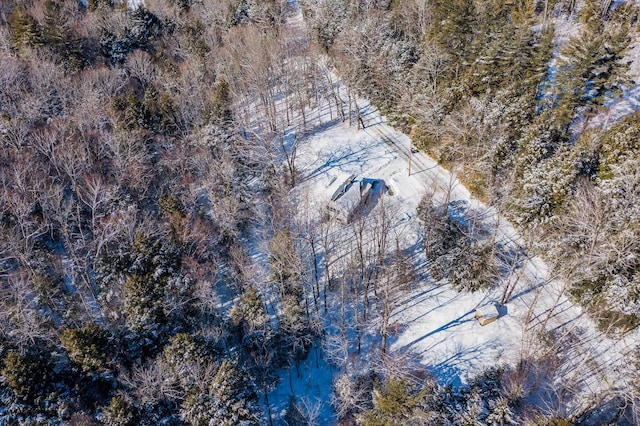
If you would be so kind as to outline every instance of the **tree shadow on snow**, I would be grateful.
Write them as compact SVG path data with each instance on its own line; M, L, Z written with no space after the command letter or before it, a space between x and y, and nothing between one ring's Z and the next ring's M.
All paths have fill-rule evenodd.
M451 321L420 337L409 343L402 348L404 350L410 349L411 347L428 338L436 334L447 330L460 325L471 321L475 321L475 318L473 316L475 309L468 312Z
M368 146L362 146L355 150L350 147L346 147L339 150L332 150L324 159L319 156L318 158L322 163L308 173L303 174L299 181L300 182L304 182L312 179L324 173L329 170L336 168L344 168L345 166L362 164L369 161L384 157L384 155L377 157L371 157L371 151Z
M448 291L443 287L434 285L430 288L422 291L416 294L412 294L403 299L398 302L399 308L394 311L394 315L399 315L404 312L414 307L423 303L427 300L440 295ZM437 305L435 309L443 305ZM436 293L437 290L441 290L440 291Z
M468 370L467 365L469 361L473 359L481 352L481 348L469 348L467 349L461 349L447 358L433 365L427 366L427 370L435 377L439 384L444 385L450 385L454 391L458 390L463 385L461 375L461 371Z
M414 266L413 270L415 278L415 283L426 282L432 282L431 277L428 271L428 263L425 256L423 256L424 250L424 243L422 237L420 237L410 246L402 250L403 254Z

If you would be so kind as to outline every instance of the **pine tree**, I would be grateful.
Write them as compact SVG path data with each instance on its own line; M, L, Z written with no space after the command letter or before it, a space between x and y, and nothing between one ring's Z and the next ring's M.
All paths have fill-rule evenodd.
M212 425L229 426L244 425L242 426L257 425L259 421L259 411L256 405L256 396L248 382L245 373L236 366L234 362L226 360L222 363L209 384L206 392L192 391L183 403L180 410L182 419L192 425L197 426L207 426Z
M16 6L13 10L8 20L11 33L11 41L14 47L19 51L23 46L34 47L40 45L42 42L42 31L37 20L24 10Z
M186 333L180 333L173 336L163 350L163 358L171 369L175 379L183 388L187 390L196 385L199 378L196 373L200 365L204 363L209 356L201 342L200 342L190 335Z
M343 30L347 20L351 13L351 8L349 3L341 0L326 0L314 5L306 6L304 1L301 2L306 18L317 37L319 43L322 48L328 51L333 45L337 37Z
M404 379L395 377L390 377L385 382L383 387L376 386L373 391L372 397L374 406L361 417L364 425L369 426L401 424L406 424L411 415L421 401L425 397L422 392L418 393L408 385Z
M43 404L51 391L55 382L55 377L51 360L45 356L32 351L24 354L13 351L8 353L3 360L3 366L0 372L3 377L5 382L19 400L21 402L30 405L35 406Z
M291 294L287 294L281 302L281 314L280 330L283 334L284 340L286 347L280 349L285 349L289 358L294 361L298 374L300 374L299 369L299 361L304 358L313 340L313 334L310 329L308 319L305 315L301 300L298 296Z
M85 64L81 49L79 40L75 39L69 27L67 17L65 16L60 3L55 0L46 0L44 4L44 16L42 28L42 45L49 48L57 55L59 60L69 69L76 70L81 69Z
M556 122L559 128L567 130L578 112L577 107L583 107L587 116L604 104L606 100L620 96L622 86L629 83L629 79L626 74L629 68L629 64L626 58L626 53L629 48L631 40L629 35L630 23L628 19L617 22L609 22L606 26L599 18L592 18L587 25L583 25L579 35L571 40L562 50L560 54L561 59L559 67Z
M500 426L515 425L519 423L515 421L514 414L506 399L502 397L497 399L490 402L490 413L486 419L487 424L491 426Z
M613 177L614 169L629 160L634 160L640 157L640 112L635 112L614 125L603 137L598 160L599 164L598 177L601 179L608 179Z
M134 275L127 279L123 287L123 296L124 302L123 306L127 321L128 326L137 333L154 333L166 323L166 318L164 310L164 282L148 275Z
M99 420L107 426L136 426L140 424L141 417L139 408L136 405L131 399L124 395L115 395L111 400L108 406L103 409L99 416Z
M484 409L485 402L482 398L481 393L476 389L472 389L469 393L464 396L465 400L464 406L460 407L456 414L456 424L459 424L467 426L484 426L483 418L485 414Z
M84 373L95 373L106 369L111 350L111 334L103 328L92 323L77 329L65 329L60 338L71 360L79 365Z
M424 195L417 209L417 213L422 225L425 250L429 260L434 260L445 255L458 245L461 238L463 238L463 233L458 224L453 221L448 213L448 205L433 206L432 202L432 198Z
M512 207L515 220L522 225L548 221L554 214L557 208L565 204L573 190L573 186L578 172L576 154L570 147L562 146L553 157L527 167L524 172L519 192L514 200Z
M234 324L242 327L245 334L249 334L263 327L268 320L260 295L254 287L250 287L239 297L239 303L234 306L230 312L231 318Z
M488 238L480 241L475 241L467 239L462 247L458 250L454 251L452 261L455 266L451 271L450 278L452 285L459 290L475 291L492 287L495 283L495 279L499 274L499 266L495 254L496 249L494 246L492 239Z
M230 124L233 118L231 108L231 104L232 100L228 82L223 79L219 79L216 83L212 96L210 108L211 112L211 118L213 122L221 124L225 126Z
M467 85L473 94L479 94L497 89L509 83L516 82L521 85L523 81L521 77L526 67L527 60L531 53L535 36L534 32L531 27L533 26L532 11L521 6L503 2L485 1L476 5L478 25L474 28L475 34L472 45L469 50L473 52L473 63L468 69Z
M44 3L44 17L42 29L42 38L44 44L52 46L54 50L58 51L62 49L67 40L66 34L67 30L65 19L62 15L61 7L59 3L53 0L46 0Z
M470 53L469 48L473 39L476 17L476 12L473 0L436 0L431 3L432 20L435 23L429 27L429 37L437 43L456 60L453 65L463 65L464 58Z
M279 284L280 288L280 293L283 298L287 294L293 294L301 296L298 280L301 272L301 261L295 250L295 244L292 233L287 230L278 230L273 236L269 244L270 254L269 258L272 277L273 281Z
M169 312L175 320L181 314L180 310L171 306L172 300L179 295L182 286L188 285L189 281L180 273L181 249L167 237L156 235L151 237L142 232L135 235L132 247L113 254L106 254L102 257L98 266L97 280L101 288L100 296L104 304L117 311L117 316L123 317L129 330L141 337L160 337L158 333L163 330L167 322ZM117 306L109 306L113 302ZM180 282L178 286L173 285Z

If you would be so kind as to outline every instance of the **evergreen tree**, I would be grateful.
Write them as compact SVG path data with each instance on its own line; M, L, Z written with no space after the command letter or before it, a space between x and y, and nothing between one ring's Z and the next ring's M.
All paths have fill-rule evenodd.
M300 374L299 369L299 361L304 359L312 342L314 337L299 297L290 294L285 296L281 303L281 309L282 313L280 325L280 330L282 333L286 347L280 349L285 349L289 358L294 361L298 374Z
M123 306L127 321L127 325L134 331L138 333L144 334L149 332L154 333L166 324L166 317L164 307L164 283L149 276L138 275L134 275L125 281L123 289L123 296L124 302Z
M410 386L401 378L391 377L386 380L383 387L378 386L374 387L372 398L373 398L373 407L364 413L362 417L363 424L367 426L379 426L407 424L413 413L420 401L425 395L417 391Z
M211 101L211 118L213 122L227 126L232 122L233 117L231 108L232 104L232 100L228 82L223 79L217 81Z
M486 419L487 424L491 426L498 426L517 425L518 423L515 419L514 413L505 398L501 397L497 399L490 402L490 413Z
M496 279L499 275L499 265L495 255L496 249L491 238L484 239L486 240L476 241L466 239L464 244L457 250L453 252L452 264L455 265L450 274L450 279L453 286L460 290L475 291L492 287L496 283Z
M103 409L99 416L100 421L109 426L136 426L140 424L141 416L138 408L131 399L124 395L117 395L112 398L108 406Z
M555 213L557 208L564 205L567 201L574 188L574 184L578 173L576 154L570 147L562 146L553 157L533 164L524 171L520 190L511 207L515 218L517 222L524 225L534 223L544 222L550 219Z
M19 51L23 46L34 47L42 43L42 31L40 26L36 19L20 7L15 7L8 19L9 27L11 34L11 41L14 47Z
M63 47L67 41L67 34L68 29L64 17L62 13L60 4L54 0L46 0L44 3L44 17L42 29L42 38L44 43L53 47L53 49L57 51L63 48Z
M2 362L3 366L0 371L5 382L18 399L22 403L35 407L45 404L54 388L55 376L52 363L50 359L44 355L33 351L22 354L18 352L12 351L7 353Z
M583 25L579 35L571 40L561 51L559 68L556 121L559 128L566 132L578 112L589 115L608 100L620 96L622 87L631 81L626 75L630 65L625 57L631 41L629 34L630 26L629 18L622 19L618 22L610 22L606 26L599 18L591 18L588 25ZM582 107L584 111L578 111L577 107Z
M599 165L598 176L601 179L606 180L614 177L614 169L628 161L633 161L640 157L640 112L636 112L624 118L620 122L615 124L602 138L601 147L599 151L598 161Z
M429 26L429 37L445 50L452 58L456 58L450 71L454 71L454 66L464 66L470 52L469 48L473 40L474 31L476 24L476 12L473 0L436 0L431 3L432 22L434 24Z
M83 55L80 40L75 38L68 24L68 18L65 13L59 0L46 0L44 4L44 17L42 27L42 42L43 46L48 48L56 54L59 60L67 68L73 70L79 70L84 66L86 61Z
M425 250L428 259L433 260L445 255L458 245L461 238L464 238L463 233L458 223L454 222L448 212L448 205L433 206L431 196L424 195L417 209L417 213L422 225Z
M163 350L163 357L167 364L171 369L175 379L184 389L189 390L198 383L196 382L201 379L197 373L199 368L210 356L206 351L203 344L187 333L179 333L171 338Z
M259 411L255 403L256 397L250 385L244 372L231 361L226 360L222 363L215 374L211 379L205 392L192 391L183 403L180 410L182 419L192 425L197 426L208 426L212 425L231 426L241 425L246 426L259 424Z
M268 319L262 301L258 292L254 287L250 287L239 297L239 303L234 306L231 311L231 318L234 324L242 327L244 334L250 334L257 330L261 329L265 326Z
M106 370L111 351L111 342L112 336L107 330L95 324L91 323L77 329L65 329L60 338L71 360L79 365L84 373L94 373Z

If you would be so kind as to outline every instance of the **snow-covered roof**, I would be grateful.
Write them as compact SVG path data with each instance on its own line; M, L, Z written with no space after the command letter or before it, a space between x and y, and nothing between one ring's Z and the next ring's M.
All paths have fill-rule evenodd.
M364 178L358 182L354 182L355 175L351 175L344 184L338 188L327 205L328 209L333 213L333 217L339 221L346 223L350 222L356 215L366 215L373 207L378 197L383 194L386 187L383 180L378 179Z

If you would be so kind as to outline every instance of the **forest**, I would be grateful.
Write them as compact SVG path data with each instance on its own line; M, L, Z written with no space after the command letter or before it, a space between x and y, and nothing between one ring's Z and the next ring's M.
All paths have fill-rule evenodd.
M640 5L630 0L143 0L3 0L0 7L0 425L501 425L640 424L639 335L640 307L640 111L621 109L637 92ZM475 301L495 292L520 340L503 351L512 355L453 376L439 365L397 346L408 326L401 315L408 303L436 290ZM415 196L390 173L371 181L366 201L337 221L319 205L368 153L341 153L335 129L356 139L375 131L376 108L392 126L410 137L409 158L416 147L414 168L431 157L498 218L489 220L479 204L454 202L454 180L442 194L433 187ZM577 362L571 349L597 343L600 338L621 354L615 366L606 353ZM566 300L594 330L567 329L552 322ZM540 258L549 270L535 292L525 287L525 263ZM538 316L535 305L552 280L561 290L547 314ZM604 388L589 375L614 374L624 378ZM518 243L502 241L504 220L519 233ZM298 390L305 382L323 389L315 398ZM394 137L371 133L383 141L382 156L389 154ZM316 169L313 149L331 151ZM448 324L481 327L464 316ZM513 306L525 296L535 298L519 312Z

